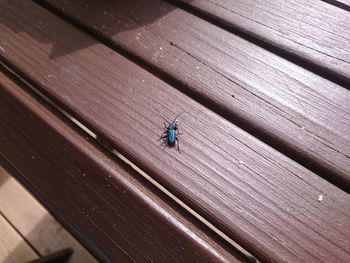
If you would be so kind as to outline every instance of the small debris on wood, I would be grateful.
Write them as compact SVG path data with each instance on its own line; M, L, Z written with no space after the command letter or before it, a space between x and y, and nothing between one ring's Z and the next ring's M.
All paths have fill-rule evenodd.
M323 196L321 193L318 197L317 201L320 202L324 201L323 200Z

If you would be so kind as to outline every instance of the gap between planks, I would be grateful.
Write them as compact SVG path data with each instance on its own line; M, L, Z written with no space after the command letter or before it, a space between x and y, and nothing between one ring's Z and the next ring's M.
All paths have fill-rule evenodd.
M191 262L199 260L219 262L247 262L245 258L213 233L185 213L147 182L105 151L83 134L74 130L62 119L45 109L44 105L57 112L39 98L35 99L24 91L34 94L18 81L2 73L1 84L4 94L0 93L8 110L4 110L3 118L12 129L0 126L1 130L8 138L8 142L2 140L4 151L10 160L2 159L5 165L41 200L90 248L105 261L111 258L151 260L154 256L156 261L167 262L169 258L178 259L187 259ZM65 164L66 172L59 164L56 160L61 160ZM69 155L75 156L77 162L70 162ZM41 143L35 143L31 138L41 138ZM80 202L82 195L90 197ZM82 227L80 232L73 226ZM99 226L99 231L94 230L95 226ZM71 175L63 179L62 175ZM50 147L58 142L57 147ZM119 244L120 240L128 241ZM96 249L94 243L101 248ZM49 179L46 174L51 174ZM135 244L134 239L139 240ZM41 162L43 157L46 161Z
M201 222L240 252L251 262L258 262L260 261L244 248L207 220L188 205L177 197L169 190L150 176L131 161L115 149L106 143L101 139L91 130L82 123L80 122L48 97L19 75L4 63L0 61L0 65L4 67L6 71L17 78L29 89L46 102L70 121L79 129L85 133L108 151L116 157L136 171L136 173L144 178L180 206ZM1 205L0 208L1 211Z
M333 0L322 1L318 0L311 1L308 5L304 0L304 2L295 0L291 1L281 1L277 3L273 1L256 1L252 2L215 0L209 1L187 0L165 0L168 2L186 11L220 27L288 60L310 71L342 86L348 89L350 84L349 63L347 59L349 52L347 48L347 38L337 31L338 28L342 27L349 22L350 18L348 11L349 5ZM326 23L319 28L308 22L304 23L303 19L297 19L302 14L295 10L298 8L304 11L308 9L311 11L304 16L317 17L319 24L327 21L329 27L334 26L328 30ZM252 9L259 10L256 22L254 15L250 15ZM321 14L332 14L326 18L320 19ZM290 25L290 21L294 21L295 25ZM306 6L299 7L300 2ZM306 38L304 34L310 34ZM316 10L318 6L320 10Z
M320 0L322 1L337 7L349 12L350 12L350 0Z

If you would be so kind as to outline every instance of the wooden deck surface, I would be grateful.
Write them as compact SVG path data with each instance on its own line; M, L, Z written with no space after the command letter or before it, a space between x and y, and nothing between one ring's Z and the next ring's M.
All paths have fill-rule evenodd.
M255 136L298 160L310 169L320 172L330 180L342 186L350 187L350 146L342 142L349 139L350 104L343 101L350 101L350 93L339 86L285 60L258 46L213 25L180 9L173 10L174 6L161 1L150 1L146 8L141 0L130 3L123 1L105 1L103 5L95 1L90 1L84 6L78 1L48 1L59 10L63 8L65 13L98 34L102 34L113 47L121 47L125 52L134 54L149 66L162 70L162 74L166 73L166 81L173 85L175 81L168 78L175 78L177 88L194 98L232 122L241 126ZM165 13L159 23L151 23L155 15ZM123 21L126 25L119 25L118 20ZM344 45L342 52L348 52ZM328 35L322 35L323 38L328 39ZM347 19L339 14L338 18ZM127 24L133 29L127 30ZM350 24L350 13L347 20Z
M290 57L312 70L317 72L321 71L325 76L331 78L348 85L350 84L350 65L349 40L350 34L348 25L350 20L350 13L338 7L336 2L342 2L336 0L324 1L314 0L305 2L301 0L275 1L271 0L263 1L261 0L247 3L239 0L230 1L226 0L213 0L209 1L191 0L179 0L182 2L214 20L218 23L225 25L233 30L243 31L248 35L261 41L271 49L278 49L282 56ZM346 6L350 3L342 3ZM253 17L250 12L254 12Z
M2 66L0 78L1 96L0 152L2 161L102 261L138 262L171 260L182 262L186 260L233 262L259 260L263 262L350 262L350 15L347 1L226 1L222 0L208 1L132 1L0 0L0 55ZM183 111L179 119L181 153L173 149L163 150L157 140L162 132L164 118L171 120ZM132 171L115 158L116 153L135 165L143 171ZM73 121L89 130L89 143Z

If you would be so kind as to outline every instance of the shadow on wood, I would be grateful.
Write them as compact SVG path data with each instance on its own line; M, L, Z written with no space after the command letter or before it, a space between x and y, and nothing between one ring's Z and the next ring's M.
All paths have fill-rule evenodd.
M49 50L50 58L55 59L77 51L81 50L97 43L95 40L88 38L75 38L76 31L73 32L69 26L63 28L52 24L53 19L49 19L50 13L46 13L44 17L41 14L39 17L36 11L29 7L30 3L23 3L27 8L23 8L23 4L20 5L16 2L5 0L0 3L0 8L7 10L6 15L0 17L0 23L5 25L15 33L22 33L28 35L28 37L33 38L42 43L46 43L45 47ZM78 9L82 15L90 13L93 10L104 15L93 19L94 28L103 28L110 35L114 35L151 23L155 23L174 8L162 9L162 12L151 12L152 6L145 2L139 2L136 4L126 1L121 1L118 7L111 5L106 9L106 5L102 5L97 1L90 0L84 1L83 5L77 1L65 1L62 6L62 12L66 9ZM127 10L131 8L135 9L135 14L141 11L146 15L141 17L136 16L130 17L127 11L128 16L120 18L119 23L115 23L115 20L113 8L117 8L123 10ZM18 19L14 10L20 9L26 12L30 12L31 20L24 23ZM52 35L59 34L61 39L64 43L57 44ZM72 19L68 19L80 28L82 25ZM56 27L57 31L53 33L49 28ZM33 28L40 28L40 33L36 35L37 30L33 30ZM60 14L57 10L53 12ZM40 4L42 1L35 1Z

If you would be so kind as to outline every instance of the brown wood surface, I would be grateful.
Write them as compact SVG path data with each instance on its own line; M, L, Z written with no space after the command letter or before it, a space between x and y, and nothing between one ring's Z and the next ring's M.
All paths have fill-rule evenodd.
M15 175L70 229L102 262L239 262L244 260L233 248L224 244L206 229L200 226L188 215L182 212L161 194L142 180L135 179L140 176L108 157L84 139L28 95L0 72L0 148L1 160L15 168Z
M1 20L0 35L2 51L1 55L5 62L14 67L24 76L31 79L34 84L97 134L101 139L114 147L224 232L265 262L288 261L306 261L345 262L349 260L350 232L349 224L350 212L350 196L341 190L230 123L102 44L49 13L29 2L2 0L1 5ZM157 140L162 130L162 119L156 113L171 119L181 111L187 111L179 119L183 135L180 142L182 154L173 149L162 150ZM319 195L323 195L323 202L318 201ZM102 202L96 207L104 206Z
M319 66L318 70L323 74L332 78L342 79L348 88L350 84L350 29L348 25L350 24L350 13L347 11L319 0L313 0L309 1L297 0L280 1L268 0L247 1L241 0L212 0L208 1L196 0L181 0L177 2L185 3L191 6L222 24L231 28L248 34L255 38L269 44L272 49L280 48L285 52L287 56L292 56L309 63Z
M350 0L321 0L325 2L333 5L343 9L347 11L350 11Z
M343 1L329 0L323 1L315 0L306 2L297 0L285 1L256 1L252 2L219 0L209 1L196 1L181 0L177 2L186 3L209 18L215 20L222 25L226 25L234 30L238 29L242 32L247 33L258 41L262 41L268 44L274 50L278 52L283 50L286 57L301 59L300 63L304 63L314 65L309 68L317 68L315 71L327 77L340 82L348 88L350 84L349 36L350 32L348 25L350 22L349 1L345 0Z
M68 1L46 0L45 2L68 15L105 38L115 47L123 50L142 60L144 64L156 69L160 75L166 74L169 81L175 80L177 87L231 121L238 124L248 131L280 151L296 160L344 189L350 189L350 92L345 89L248 42L168 4L157 0L148 1L146 6L142 0L134 1L106 1L102 3L94 1Z

